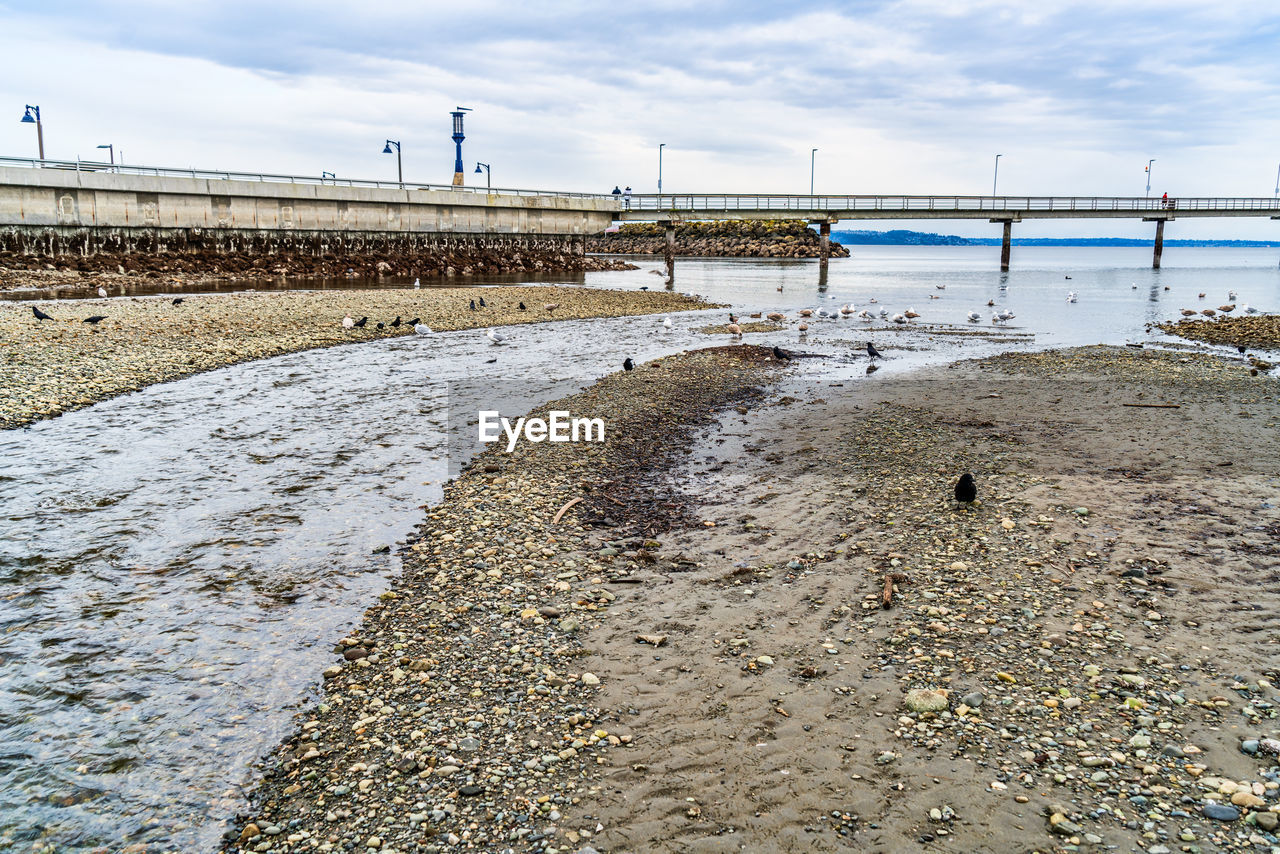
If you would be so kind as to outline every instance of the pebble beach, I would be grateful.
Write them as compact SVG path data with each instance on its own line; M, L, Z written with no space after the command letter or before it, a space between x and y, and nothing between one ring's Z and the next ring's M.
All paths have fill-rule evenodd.
M520 287L261 293L241 293L185 297L176 306L170 297L129 297L68 302L0 303L0 428L13 428L151 385L233 364L303 350L415 334L407 322L417 317L434 331L441 331L559 320L657 313L712 307L708 303L679 293L581 288L524 286ZM369 317L363 328L343 329L342 319ZM37 321L31 306L38 307L54 319ZM469 303L483 299L488 307L472 311ZM96 324L85 323L85 317L106 316ZM399 316L400 327L389 326Z
M1280 665L1266 617L1279 605L1269 583L1280 513L1264 496L1279 474L1275 382L1211 356L1105 347L999 356L879 383L804 386L804 366L750 346L690 352L608 376L579 396L550 406L606 415L620 439L590 448L542 445L478 457L406 544L409 568L351 635L336 640L322 695L268 764L251 811L227 832L227 851L421 851L954 850L1254 850L1279 844L1280 770L1274 721ZM976 474L980 500L961 507L949 495L957 470Z

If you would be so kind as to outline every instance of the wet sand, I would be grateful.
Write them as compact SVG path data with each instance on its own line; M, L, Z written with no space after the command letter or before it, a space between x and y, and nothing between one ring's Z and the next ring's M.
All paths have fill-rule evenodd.
M808 364L787 363L790 378L761 393L780 374L761 348L743 347L684 355L607 377L566 406L617 418L616 439L599 446L524 446L509 458L489 452L451 486L410 546L414 564L356 634L337 645L322 705L307 712L272 764L252 810L229 834L228 850L475 850L606 851L1045 851L1097 847L1229 850L1277 844L1276 709L1280 440L1276 382L1210 357L1108 348L997 357L894 379L804 384ZM978 476L979 503L961 508L950 497L952 482L965 469ZM889 610L882 608L886 577L898 575ZM695 442L687 427L716 423Z
M541 286L491 288L252 293L189 296L175 306L171 297L98 299L69 302L0 303L0 428L14 428L151 385L238 363L308 349L414 334L407 321L417 318L436 331L441 331L567 319L622 316L707 308L712 304L677 293ZM343 315L369 318L364 329L343 329ZM35 305L55 320L37 321L31 309ZM471 312L468 303L484 299L489 307ZM97 326L83 321L94 315L106 316ZM398 329L388 326L398 315L403 323Z

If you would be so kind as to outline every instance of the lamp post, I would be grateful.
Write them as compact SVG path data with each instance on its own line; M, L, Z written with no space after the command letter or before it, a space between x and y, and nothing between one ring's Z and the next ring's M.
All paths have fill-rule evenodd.
M383 153L388 154L393 153L391 148L394 144L397 158L398 176L399 185L403 188L403 178L401 152L401 144L397 141L388 140L386 142Z
M1280 166L1278 166L1275 193L1276 197L1280 199Z
M464 139L463 126L464 113L471 110L471 108L456 107L451 113L453 132L452 137L456 147L455 171L452 183L455 186L463 186L465 181L461 145Z
M657 209L661 210L662 206L662 162L663 148L665 147L665 143L659 145L658 184L657 183L658 197Z
M993 189L992 194L994 198L997 194L998 170L999 160L1003 155L998 153L995 157L995 164L993 176Z
M98 149L108 149L109 151L110 164L114 166L114 149L113 144L108 144L104 145L99 145L95 147Z
M815 159L817 148L813 148L811 151L811 172L810 193L811 197L814 193Z
M1145 170L1147 174L1146 191L1146 197L1149 198L1150 194L1150 190L1152 165L1155 161L1155 158L1149 160L1148 165Z
M486 189L491 189L491 168L489 164L477 162L475 173L479 173L483 170L486 176Z
M326 171L322 171L322 185L326 179L330 179L334 180L336 185L336 174L332 172Z
M45 158L40 110L39 106L25 105L25 112L23 117L20 121L24 123L35 123L37 131L39 157L42 162Z

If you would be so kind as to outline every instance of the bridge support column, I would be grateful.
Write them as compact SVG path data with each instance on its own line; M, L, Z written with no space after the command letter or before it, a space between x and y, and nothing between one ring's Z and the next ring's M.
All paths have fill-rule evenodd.
M1011 244L1012 220L1003 220L1003 233L1001 255L1000 268L1003 273L1009 271L1011 252Z
M822 222L819 229L820 237L820 271L825 272L828 268L830 248L830 240L831 226L830 222Z
M670 285L674 283L675 239L676 234L675 223L671 222L663 223L665 233L664 256L667 274L667 284Z
M1156 221L1156 228L1154 244L1153 263L1153 269L1160 269L1163 246L1163 239L1165 220L1160 219Z

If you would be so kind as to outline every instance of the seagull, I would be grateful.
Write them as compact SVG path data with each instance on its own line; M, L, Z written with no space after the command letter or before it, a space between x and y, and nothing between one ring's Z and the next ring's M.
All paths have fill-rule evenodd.
M742 333L741 327L736 323L731 323L728 327L728 332L734 336L741 337Z
M97 290L98 296L104 298L108 297L108 293L105 288L100 286Z
M873 322L874 318L868 310L864 309L859 312L859 318L865 322Z
M851 304L846 304L840 308L840 315L847 317L855 313L855 307Z
M824 308L818 310L818 316L821 318L825 318L831 317L835 316L831 314ZM800 313L804 316L810 316L802 312Z
M777 312L772 312L767 315L767 319L774 322L779 322L785 319L785 315Z
M670 317L664 317L662 322L662 326L666 329L671 329L673 325Z
M91 316L86 319L82 322L94 325L107 318L104 316L94 315L96 316Z
M972 503L976 498L976 485L974 477L971 473L965 473L959 479L955 485L954 490L955 497L958 502L967 503Z
M545 305L545 308L548 313L553 313L556 309L560 307L560 303L551 303Z
M402 321L399 315L389 324L393 328L397 328L401 325Z
M891 319L893 323L900 324L905 324L908 322L907 317L900 313L895 313Z
M1256 314L1260 313L1259 309L1247 304L1242 306L1242 311L1248 314Z
M357 328L363 328L366 324L369 317L365 316L360 319L360 320L355 322L354 325Z
M1228 295L1228 301L1233 302L1237 300L1237 293L1233 290L1229 290Z
M881 318L885 318L889 317L889 312L887 308L881 307L879 311L879 315Z
M873 360L877 358L883 358L882 354L878 351L872 342L868 342L866 346L868 357Z
M787 352L782 350L776 345L773 348L773 355L777 360L782 361L790 360L791 356Z
M342 321L342 325L344 329L350 329L354 327L355 323L354 319L347 314Z
M980 321L980 316L978 312L974 311L970 311L967 315L967 319L972 323L976 323Z
M999 325L1003 322L1003 318L998 314L993 314L991 318L993 325Z
M944 284L936 284L935 287L938 290L944 290L946 289L946 285Z
M184 298L176 298L172 300L172 305L179 305L184 302Z
M628 356L624 361L623 366L624 370L628 372L634 370L634 365L633 360Z
M413 285L414 289L420 289L420 279L415 277L415 281Z
M1010 309L1006 308L1000 311L999 315L1003 321L1007 321L1016 317L1016 316Z
M480 297L478 301L480 307L487 307L486 303L483 297Z
M506 339L506 337L497 333L492 327L486 330L486 335L493 344L502 344Z
M1131 284L1131 289L1137 289L1138 286L1137 286L1136 282L1132 283Z
M476 301L473 299L469 301L469 309L473 311L477 310Z
M1066 298L1066 302L1073 303L1077 302L1077 295L1075 291L1070 291Z
M415 332L419 335L424 336L433 333L429 326L419 323L415 323L413 327Z
M35 318L40 321L53 319L51 316L45 313L33 305L32 310Z
M920 317L921 315L915 311L913 307L909 307L904 314L907 319L912 319Z

